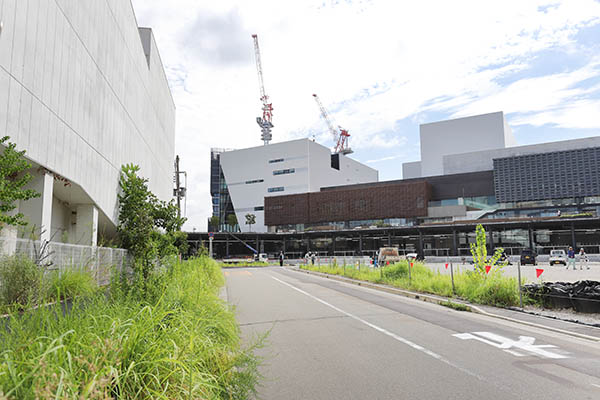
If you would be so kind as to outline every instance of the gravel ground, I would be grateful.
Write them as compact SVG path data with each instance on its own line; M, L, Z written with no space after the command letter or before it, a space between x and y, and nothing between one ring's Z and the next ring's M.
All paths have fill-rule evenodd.
M596 313L589 314L576 312L573 310L566 309L560 310L549 310L531 306L527 306L523 309L527 312L531 313L564 320L577 322L596 326L600 327L600 314Z

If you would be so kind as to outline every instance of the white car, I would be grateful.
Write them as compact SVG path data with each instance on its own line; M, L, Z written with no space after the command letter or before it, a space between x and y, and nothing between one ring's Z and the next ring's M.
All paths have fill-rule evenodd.
M563 250L551 250L549 259L549 263L550 265L561 264L565 266L567 265L567 259L566 252Z

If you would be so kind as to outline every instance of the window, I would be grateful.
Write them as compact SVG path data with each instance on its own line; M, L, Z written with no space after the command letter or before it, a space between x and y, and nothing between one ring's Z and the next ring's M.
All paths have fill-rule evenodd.
M262 179L256 179L258 180L254 180L246 181L245 184L250 184L261 183L265 181Z
M269 163L277 163L282 162L285 160L282 158L278 159L269 160Z
M289 168L291 169L275 170L273 171L273 175L279 175L295 173L295 169L293 168Z
M255 208L254 206L254 211L264 211L264 206L256 206Z
M268 192L271 193L276 192L280 192L284 191L284 187L270 187L272 188L268 188Z

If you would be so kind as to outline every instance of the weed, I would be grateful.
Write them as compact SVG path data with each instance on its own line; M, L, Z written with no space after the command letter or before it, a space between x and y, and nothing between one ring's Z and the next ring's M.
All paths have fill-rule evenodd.
M470 311L469 307L466 306L462 304L453 302L451 301L448 301L440 303L440 305L459 311L466 311L466 312Z
M140 293L136 288L136 280L114 278L108 294L96 292L86 297L75 299L72 310L64 314L60 305L27 310L21 315L13 315L0 332L0 341L3 345L0 351L0 393L9 398L31 399L38 398L87 398L94 399L117 398L158 399L186 398L203 399L244 399L254 392L258 377L257 367L258 362L252 350L241 348L239 329L232 312L218 297L217 292L224 279L217 263L205 257L181 263L177 262L151 274L151 279L144 281L148 290Z

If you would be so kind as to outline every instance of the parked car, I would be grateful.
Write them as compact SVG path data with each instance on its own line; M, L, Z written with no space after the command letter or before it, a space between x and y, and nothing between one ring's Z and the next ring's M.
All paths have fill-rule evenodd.
M403 257L399 255L399 251L397 247L383 247L379 249L379 253L378 257L377 264L384 267L387 263L392 264L403 260Z
M561 264L565 266L567 265L567 259L566 252L563 250L551 250L550 254L549 263L550 265Z
M255 254L253 258L254 261L257 262L268 262L268 257L266 253L261 253L259 254Z
M526 265L528 264L533 265L537 265L536 257L537 257L536 253L532 250L530 249L523 249L521 252L520 259L521 265Z

